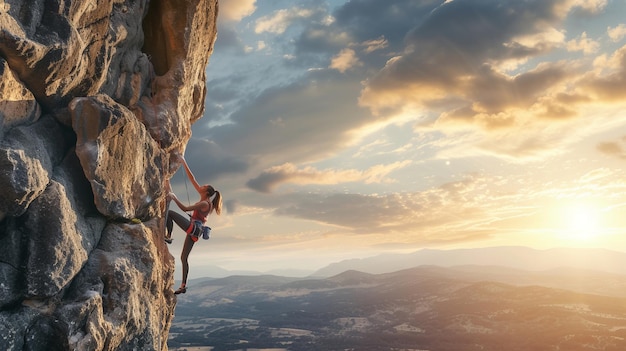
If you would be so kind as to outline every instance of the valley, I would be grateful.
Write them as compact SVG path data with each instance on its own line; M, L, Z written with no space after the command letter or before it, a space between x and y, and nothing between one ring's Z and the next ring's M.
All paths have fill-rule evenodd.
M592 281L593 294L572 288L586 285L579 279L589 279L591 272L570 270L556 282L568 288L542 286L554 272L528 272L499 267L464 266L456 267L421 266L391 273L371 274L350 270L332 277L315 279L268 276L237 276L203 281L189 289L188 293L179 297L169 342L170 349L180 351L202 346L217 350L614 350L623 350L626 346L626 297L617 291L626 285L626 276L611 275L603 291L599 280ZM524 277L523 284L512 284L511 277Z

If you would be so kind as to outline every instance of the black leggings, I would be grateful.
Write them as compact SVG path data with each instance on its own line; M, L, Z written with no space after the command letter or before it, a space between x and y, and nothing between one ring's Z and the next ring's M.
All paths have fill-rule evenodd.
M190 218L172 210L169 210L167 216L167 221L166 225L168 236L172 236L171 235L173 228L173 222L175 222L182 230L186 232L190 225Z
M182 230L186 232L189 227L191 223L189 218L186 216L184 216L179 213L172 210L168 211L166 227L168 232L168 236L172 236L171 235L173 228L174 221ZM181 255L181 259L183 271L182 284L186 285L189 270L188 259L189 254L195 242L191 239L190 235L185 233L185 240L182 251Z

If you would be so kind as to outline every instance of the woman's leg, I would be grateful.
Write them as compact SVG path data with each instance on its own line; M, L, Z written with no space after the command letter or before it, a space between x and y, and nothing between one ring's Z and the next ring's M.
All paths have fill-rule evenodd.
M190 224L190 221L188 217L184 216L179 213L172 210L168 211L166 226L168 235L168 237L171 237L171 235L173 228L173 222L177 222L176 223L183 231L187 230Z
M185 292L185 288L188 276L189 265L188 264L188 257L193 246L195 242L189 237L191 236L186 234L181 255L181 260L183 272L183 276L181 286L181 288L176 291L176 293ZM173 225L174 221L184 232L188 229L191 224L189 218L180 214L177 212L170 210L168 213L167 230L170 235L173 229Z
M188 259L190 252L194 244L194 242L189 235L186 235L184 244L181 255L181 260L183 272L181 287L178 291L182 292L186 292L186 283L187 281L189 268Z

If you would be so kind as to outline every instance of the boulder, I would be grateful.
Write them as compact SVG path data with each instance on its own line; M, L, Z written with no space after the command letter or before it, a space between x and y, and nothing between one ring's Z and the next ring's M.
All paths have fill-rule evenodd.
M106 95L101 94L93 97L75 98L69 107L72 118L72 125L77 135L76 151L86 175L91 184L96 205L100 213L110 218L117 219L150 218L156 216L159 210L156 199L163 196L163 170L165 166L166 156L158 144L148 133L144 125L136 119L132 112Z
M54 165L60 162L69 148L70 142L67 138L67 132L62 129L56 121L49 117L30 125L22 125L12 128L0 143L0 213L15 216L23 214L33 200L43 193L49 183Z

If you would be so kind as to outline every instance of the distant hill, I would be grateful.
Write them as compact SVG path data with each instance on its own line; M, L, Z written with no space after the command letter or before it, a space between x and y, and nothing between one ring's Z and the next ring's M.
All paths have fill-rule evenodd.
M501 267L472 265L451 267L423 266L382 274L373 274L350 270L328 278L293 278L274 276L233 276L221 279L209 279L190 286L188 292L177 297L176 316L170 331L169 349L175 351L197 347L209 347L214 350L257 349L296 350L389 350L393 349L450 350L626 350L626 275L603 273L568 268L537 272Z
M349 270L354 270L375 274L392 272L408 268L424 265L433 265L447 267L466 265L499 266L527 270L538 271L562 268L573 268L621 274L626 274L626 253L602 249L568 248L558 248L543 250L539 250L526 247L490 247L484 248L445 250L424 249L413 253L405 254L386 254L368 258L347 260L331 264L313 273L311 277L330 277Z
M292 277L305 277L310 275L315 271L313 270L279 269L268 271L240 270L227 270L216 265L206 264L195 264L190 271L194 279L213 278L222 278L234 275L246 275L250 276L255 275L272 275Z
M227 277L233 275L260 275L263 273L256 271L232 270L227 270L215 265L204 264L202 265L194 265L191 270L191 272L194 276L194 280L195 279L204 279L202 278L195 278L196 277L201 277L220 278Z

